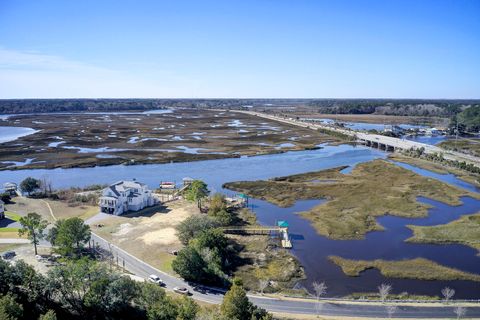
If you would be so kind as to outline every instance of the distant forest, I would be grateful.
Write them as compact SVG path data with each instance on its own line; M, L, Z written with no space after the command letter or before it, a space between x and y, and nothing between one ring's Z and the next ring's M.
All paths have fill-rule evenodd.
M283 112L295 109L307 110L311 112L331 114L372 114L414 116L429 116L450 117L459 113L471 106L480 106L480 100L424 100L402 99L24 99L7 99L0 101L0 114L25 113L66 112L139 111L176 107L201 108L230 108L235 109L253 107L258 110L272 111L278 108Z

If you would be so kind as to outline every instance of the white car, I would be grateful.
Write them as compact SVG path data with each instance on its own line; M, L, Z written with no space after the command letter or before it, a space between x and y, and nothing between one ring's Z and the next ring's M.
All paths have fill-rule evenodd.
M188 295L190 295L190 293L188 289L184 287L175 287L174 286L173 291L179 294Z
M154 275L153 274L149 276L148 280L151 282L159 285L162 286L164 285L164 282L158 277L160 276Z
M36 255L35 257L37 261L41 261L42 262L47 260L46 257L45 257L41 255Z

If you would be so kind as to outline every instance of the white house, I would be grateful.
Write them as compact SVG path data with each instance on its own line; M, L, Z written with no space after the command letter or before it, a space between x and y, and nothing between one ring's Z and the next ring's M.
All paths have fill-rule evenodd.
M17 195L17 193L18 187L16 183L10 182L6 182L8 183L4 183L3 188L5 192L11 195Z
M137 211L149 206L154 206L157 202L157 200L145 184L135 181L119 181L102 190L102 195L99 200L99 205L102 212L110 214L119 215L127 212L128 211Z
M1 199L0 201L0 219L2 219L6 216L4 216L5 208L4 203Z

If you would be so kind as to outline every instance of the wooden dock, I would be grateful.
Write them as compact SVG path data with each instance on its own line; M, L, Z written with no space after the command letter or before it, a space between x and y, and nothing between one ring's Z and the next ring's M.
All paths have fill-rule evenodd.
M279 236L282 248L287 248L289 249L293 247L290 238L288 234L288 228L283 227L269 226L257 226L253 227L227 227L223 228L224 233L229 234L254 235L262 235Z

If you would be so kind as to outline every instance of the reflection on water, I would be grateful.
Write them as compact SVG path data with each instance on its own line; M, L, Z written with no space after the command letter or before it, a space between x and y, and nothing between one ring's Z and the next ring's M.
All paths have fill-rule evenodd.
M469 198L462 198L463 206L452 207L427 199L419 199L433 206L428 217L420 219L409 219L387 216L378 220L387 230L369 233L364 240L339 241L331 240L317 234L308 221L296 214L321 204L323 200L312 200L300 201L290 208L281 208L264 201L253 199L251 203L260 223L270 225L279 220L288 220L294 247L293 252L304 266L308 279L300 284L308 287L312 281L319 280L328 282L330 296L337 296L360 291L376 291L376 286L386 281L392 284L396 292L406 291L414 293L438 294L446 284L457 289L456 297L480 297L479 284L463 281L423 281L399 279L384 279L376 270L370 270L355 278L345 276L340 269L325 258L329 255L337 255L347 258L375 259L379 258L390 259L412 258L422 256L446 265L473 272L480 270L479 257L475 255L475 250L459 245L440 246L425 244L412 244L402 241L411 236L411 231L404 226L408 224L426 225L449 222L464 214L474 213L480 209L480 201ZM10 181L19 183L28 176L49 179L55 188L111 183L118 180L135 178L153 188L157 187L160 181L175 181L181 184L181 179L187 176L204 180L213 192L223 191L229 194L234 192L222 189L222 183L243 180L260 180L341 166L349 166L346 173L357 164L379 158L385 158L387 153L361 146L340 145L342 146L324 146L319 150L289 152L271 155L182 163L125 166L121 165L89 168L23 170L15 171L8 170L0 171L0 182ZM398 165L415 171L474 191L473 187L450 175L435 175L428 171L399 163Z
M85 168L55 169L41 169L12 171L8 170L0 171L0 181L10 181L19 183L28 176L39 178L45 177L52 181L53 187L58 188L64 188L74 186L80 187L88 185L111 183L118 180L135 178L145 183L151 188L156 188L161 181L176 181L179 185L183 178L187 176L204 180L212 191L221 191L223 183L242 180L257 180L318 170L341 166L353 165L379 158L385 158L386 154L381 151L361 146L340 145L342 146L327 146L317 150L288 152L269 155L202 161L175 163L125 166L121 165Z
M412 171L423 176L429 177L467 190L473 192L480 192L480 188L466 182L458 178L452 174L443 174L437 173L408 164L400 162L394 161L390 161L401 167Z
M3 143L13 141L21 137L33 134L39 131L31 128L23 127L1 126L0 127L0 143Z
M478 283L466 281L426 281L402 279L385 279L378 271L372 270L363 273L358 277L349 277L344 274L339 267L327 260L328 255L337 255L345 258L370 260L379 259L391 260L410 259L422 257L435 261L441 264L469 272L478 273L480 269L480 258L476 255L477 251L469 247L461 245L446 245L416 244L403 242L412 235L411 229L405 228L407 224L422 225L434 225L447 223L465 214L471 214L477 212L480 207L480 201L464 196L462 206L450 206L427 198L419 198L420 201L433 206L429 211L429 216L425 218L414 219L389 216L379 217L378 222L385 227L385 231L369 232L364 240L332 240L318 234L308 221L296 213L308 210L321 204L324 200L314 200L298 201L294 206L287 208L280 208L268 202L255 199L251 200L252 208L256 214L260 223L266 225L273 225L279 220L285 220L289 223L293 247L292 251L304 267L308 278L300 283L309 289L313 281L326 281L329 288L329 296L342 296L354 292L368 292L377 291L376 287L383 282L387 282L393 285L395 292L407 292L421 294L439 295L442 288L448 286L455 288L457 292L456 298L463 298L480 297L480 288Z
M406 136L406 139L409 140L427 144L431 145L435 145L443 141L445 141L453 138L449 136L440 135L438 136L424 136L418 135L420 136Z

